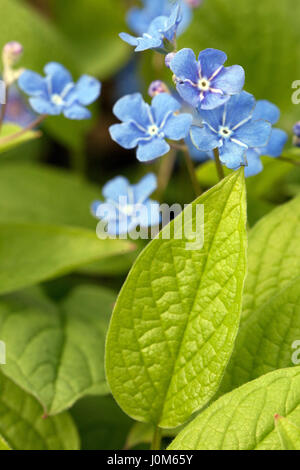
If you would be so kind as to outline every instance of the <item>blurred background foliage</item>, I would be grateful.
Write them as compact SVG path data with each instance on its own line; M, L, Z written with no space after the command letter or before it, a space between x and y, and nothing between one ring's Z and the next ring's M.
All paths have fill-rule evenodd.
M151 80L164 79L172 88L172 76L160 57L152 52L137 55L117 37L119 32L128 30L125 19L128 8L139 1L123 0L0 0L0 9L2 20L0 31L0 49L7 41L16 40L24 45L23 66L41 73L46 62L57 61L69 68L76 78L85 73L98 77L103 83L102 98L92 107L93 117L90 121L73 122L62 118L48 118L43 128L43 137L36 136L16 148L8 148L0 156L0 224L51 224L95 230L96 222L90 214L90 203L101 196L101 186L112 177L122 174L134 182L145 173L158 170L160 162L150 165L142 165L137 162L134 152L124 150L109 139L108 128L115 120L112 111L113 103L124 94L141 90L145 97ZM300 117L300 107L291 102L292 82L300 78L300 0L204 0L203 5L195 11L192 25L179 39L179 48L190 47L197 53L208 46L225 50L229 58L228 65L239 64L246 69L246 89L258 99L267 99L278 105L282 113L278 127L284 128L291 137L284 156L293 159L300 159L299 149L291 149L292 126ZM118 409L110 396L81 399L71 411L77 425L84 448L110 448L123 447L132 422ZM300 169L288 163L265 157L263 173L247 180L250 226L278 204L282 203L300 192ZM70 291L83 283L107 286L115 296L143 243L136 250L82 267L58 280L45 282L42 286L44 292L55 302L64 298ZM194 197L183 161L179 157L174 174L165 194L167 202L189 203ZM205 162L196 169L202 189L207 189L218 181L213 162ZM14 109L16 123L25 106L20 97ZM137 442L133 434L132 441ZM145 437L149 430L144 430Z

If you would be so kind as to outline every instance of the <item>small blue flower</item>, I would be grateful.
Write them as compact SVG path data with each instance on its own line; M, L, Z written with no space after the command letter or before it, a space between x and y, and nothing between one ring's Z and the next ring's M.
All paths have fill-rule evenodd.
M153 20L158 17L162 16L169 17L174 5L171 0L143 0L144 7L143 9L137 8L132 8L129 12L127 18L127 22L131 30L135 32L137 35L141 36L148 31ZM184 0L178 2L180 4L182 15L182 20L178 28L177 34L179 35L185 31L189 25L192 19L192 7Z
M189 114L179 114L177 113L181 107L180 103L170 95L166 93L159 94L153 98L151 106L146 104L139 92L131 95L127 95L120 99L115 105L113 111L122 124L116 124L110 127L110 134L113 140L126 149L132 149L137 147L137 159L142 162L147 162L155 159L169 152L170 146L165 139L180 140L187 136L192 122L192 116Z
M106 202L98 201L93 202L91 210L94 216L102 220L107 223L107 232L111 235L120 235L129 233L138 226L143 227L157 226L160 222L160 210L159 203L148 198L157 189L157 182L155 174L147 174L137 185L130 185L126 178L119 176L108 182L104 187L102 192Z
M186 48L179 51L171 61L170 67L174 74L174 78L178 92L183 99L193 107L208 110L216 108L222 105L229 100L232 95L238 94L242 91L245 80L245 73L243 68L238 65L227 67L223 65L228 58L224 52L214 49L206 49L200 53L197 62L194 52L190 49Z
M248 164L245 169L245 175L246 177L255 175L261 172L263 167L260 157L264 155L272 157L279 157L281 154L288 139L287 133L281 129L273 128L271 134L268 144L264 147L256 148L248 150L246 154L246 158ZM280 111L278 107L272 103L266 100L258 100L252 118L254 120L264 119L274 125L278 122L280 115Z
M99 97L101 90L101 85L99 81L94 78L84 74L77 83L74 83L71 75L60 63L52 62L46 65L44 69L46 76L45 78L35 72L27 70L21 75L18 82L20 89L30 96L29 102L34 111L39 114L54 115L64 114L66 118L79 120L83 119L87 119L91 117L90 111L84 107L91 104Z
M226 104L214 110L208 111L199 110L199 114L202 119L202 127L192 126L191 131L191 136L193 143L199 150L206 151L211 151L217 147L219 150L221 162L229 168L236 169L243 165L247 167L247 151L250 149L265 148L269 141L272 129L271 123L264 120L256 120L254 113L255 105L255 100L253 96L244 91L237 95L233 96Z
M141 37L135 37L126 33L120 33L120 38L129 44L135 47L136 52L144 51L149 49L153 49L163 53L167 51L166 45L173 42L176 36L177 30L182 18L181 10L178 4L172 11L169 16L158 16L152 20L148 29L144 31Z

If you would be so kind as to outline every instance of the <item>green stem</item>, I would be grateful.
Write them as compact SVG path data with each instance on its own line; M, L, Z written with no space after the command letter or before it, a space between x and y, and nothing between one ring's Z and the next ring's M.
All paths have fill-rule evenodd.
M201 195L202 194L202 190L198 181L193 162L191 159L187 146L183 146L183 148L182 148L186 164L190 177L195 194L197 197Z
M17 139L21 137L25 134L39 125L47 116L45 115L41 115L27 126L21 130L15 133L5 137L0 138L0 145L8 143Z
M213 150L216 166L217 171L218 175L220 181L224 179L225 176L223 167L220 160L219 152L218 148L217 148Z
M164 156L162 160L158 175L158 188L157 192L158 196L158 199L160 202L166 189L169 183L173 170L176 158L176 152L173 150L171 150L168 155Z
M151 445L151 450L161 450L162 430L158 427L156 427L154 431L153 437Z

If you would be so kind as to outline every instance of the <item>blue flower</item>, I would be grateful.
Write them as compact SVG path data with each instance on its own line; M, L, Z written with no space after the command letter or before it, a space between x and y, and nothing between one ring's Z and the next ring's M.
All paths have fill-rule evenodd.
M101 91L101 85L99 81L94 78L84 74L77 83L74 83L71 74L61 65L55 62L51 62L46 65L44 69L46 76L45 78L35 72L27 70L19 77L19 86L24 92L30 96L29 102L34 111L39 114L54 115L64 114L66 118L79 120L83 119L87 119L91 117L91 113L85 106L89 105L95 101L99 96Z
M236 169L243 165L247 167L247 151L250 149L265 148L269 141L272 129L271 123L264 120L257 120L254 113L255 105L255 100L253 96L244 91L237 95L233 96L226 104L214 110L206 111L200 110L199 113L202 120L202 127L192 126L191 131L191 136L193 143L199 150L206 151L211 151L217 147L219 150L221 162L229 168Z
M135 37L126 33L120 33L121 39L135 47L135 52L144 51L150 49L154 49L163 52L168 52L168 43L173 43L176 36L177 30L182 18L181 10L178 4L172 11L169 16L157 16L150 24L148 29L144 31L141 37Z
M180 103L170 95L166 93L159 94L153 98L151 106L146 104L139 92L131 95L127 95L120 99L115 105L113 111L122 124L116 124L110 127L110 134L113 140L126 149L132 149L137 147L137 159L142 162L147 162L155 159L169 152L170 146L165 139L180 140L187 136L192 122L192 116L189 114L179 114L177 113L181 107Z
M224 52L214 49L206 49L200 53L197 62L194 52L190 49L186 48L179 51L171 61L170 67L174 74L174 78L178 92L184 100L194 107L206 110L214 109L222 105L229 100L232 95L238 94L242 91L245 80L245 73L242 67L238 65L227 67L223 65L228 58Z
M148 198L157 189L157 181L154 174L148 174L137 185L130 185L126 178L119 176L108 182L104 187L102 192L106 202L96 201L93 203L91 208L93 215L107 223L107 232L111 235L120 235L129 233L138 226L143 227L155 226L159 224L160 220L160 210L159 203Z
M127 22L131 30L135 32L138 36L143 36L144 33L148 31L153 20L158 17L163 16L170 16L172 9L174 5L170 0L143 0L144 5L144 9L136 8L132 8L129 12L127 18ZM190 6L183 0L180 3L182 15L182 20L178 28L177 34L179 35L185 31L189 25L192 19L192 10Z
M245 177L252 176L261 172L263 167L260 157L264 155L272 157L279 157L288 139L287 133L281 129L273 128L271 134L268 144L264 147L256 148L248 150L246 154L246 159L248 164L245 169ZM256 102L256 106L252 118L254 120L264 119L273 125L278 122L280 115L280 111L276 105L266 100L261 100Z

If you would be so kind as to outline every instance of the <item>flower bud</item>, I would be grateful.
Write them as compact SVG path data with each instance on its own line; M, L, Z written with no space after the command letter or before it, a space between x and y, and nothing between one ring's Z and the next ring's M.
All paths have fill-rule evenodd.
M176 54L175 52L170 52L172 53L167 54L165 58L165 64L169 69L170 67L171 61L172 61Z
M150 97L153 97L161 93L170 93L169 89L165 83L160 80L156 80L151 83L148 90L148 93Z
M3 63L5 67L11 67L15 65L19 60L20 59L23 52L23 47L19 42L15 41L10 41L12 42L9 42L3 47L2 54Z
M200 6L202 4L203 0L185 0L185 3L192 8L196 8Z

